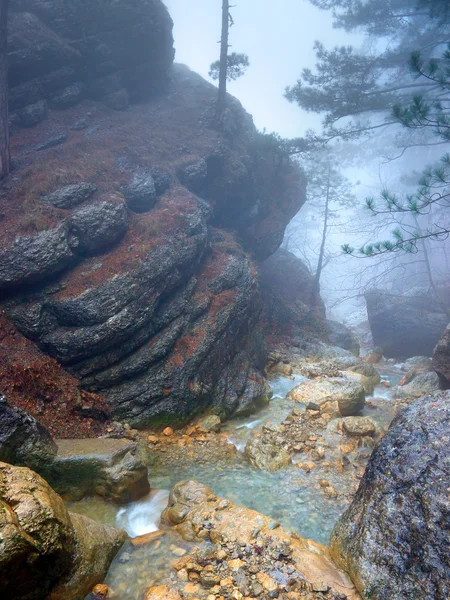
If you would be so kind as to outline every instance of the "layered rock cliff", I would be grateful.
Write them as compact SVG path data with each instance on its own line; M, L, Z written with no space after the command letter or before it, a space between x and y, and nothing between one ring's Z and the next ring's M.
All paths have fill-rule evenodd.
M11 141L15 169L10 182L1 189L3 203L0 248L0 288L6 313L17 329L80 381L85 390L106 395L113 417L139 427L151 423L182 422L208 409L223 416L246 410L264 397L266 387L264 379L265 349L258 332L260 311L258 263L277 250L288 222L304 202L304 177L297 166L279 159L237 100L229 97L222 131L214 129L216 88L183 66L170 66L173 54L170 18L160 0L116 2L109 13L104 3L25 0L16 4L11 17L10 100L15 131ZM45 115L33 128L26 127L20 112L43 102ZM83 92L69 102L54 102L55 96L62 97L78 81ZM47 86L63 71L68 74L67 86Z

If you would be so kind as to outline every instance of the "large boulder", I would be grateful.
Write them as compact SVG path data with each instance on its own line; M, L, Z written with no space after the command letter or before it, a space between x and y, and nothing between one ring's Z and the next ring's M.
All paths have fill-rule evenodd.
M139 448L137 444L128 440L106 438L102 439L57 440L58 454L50 467L45 474L49 482L58 493L67 501L79 500L85 497L99 496L120 503L134 501L150 492L147 469L140 455Z
M62 109L70 108L86 97L105 100L112 108L123 108L117 104L118 95L137 100L159 90L165 81L174 56L172 32L172 22L165 6L161 0L126 1L120 0L112 4L104 0L87 3L70 0L21 0L11 4L9 23L9 55L10 110L22 126L29 126L46 118L46 106ZM33 123L27 117L40 102L45 108L35 115Z
M306 405L311 402L319 406L322 411L335 416L340 416L344 417L357 415L365 406L365 390L359 382L346 379L342 377L330 377L304 381L289 392L288 397L297 402Z
M382 348L386 357L407 358L418 355L431 356L434 348L448 323L448 317L440 305L427 294L419 295L401 296L378 290L374 290L365 294L368 315L374 343Z
M450 325L448 325L435 348L433 354L432 364L433 368L440 378L441 384L446 389L450 387Z
M47 598L62 600L69 597L75 600L82 600L94 584L102 580L113 557L127 537L125 533L78 516L71 517L62 500L39 475L28 469L0 463L0 586L4 600L43 600Z
M20 466L26 466L39 471L48 466L55 458L57 451L57 447L48 430L35 419L23 410L9 405L5 396L0 394L0 461Z
M338 522L331 536L331 553L337 564L348 572L363 597L378 600L409 600L414 597L423 600L446 600L450 594L450 563L449 559L450 533L448 526L448 491L450 484L450 392L438 392L417 401L397 417L372 454L354 501Z

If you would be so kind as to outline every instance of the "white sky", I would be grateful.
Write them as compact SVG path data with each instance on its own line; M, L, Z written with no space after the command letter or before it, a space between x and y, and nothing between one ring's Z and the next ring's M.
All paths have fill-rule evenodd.
M307 128L320 126L320 116L301 111L299 107L288 103L283 96L284 88L295 83L303 67L314 67L315 58L312 45L317 38L328 47L352 43L356 38L332 27L331 16L328 12L318 10L306 0L231 0L237 6L231 10L235 23L230 32L231 52L244 52L249 55L250 67L242 78L229 84L228 90L239 99L247 110L253 115L256 126L260 129L266 128L268 132L275 131L286 137L295 137L302 134ZM164 0L174 21L174 33L176 52L176 61L184 63L208 79L209 65L219 57L219 47L222 0Z

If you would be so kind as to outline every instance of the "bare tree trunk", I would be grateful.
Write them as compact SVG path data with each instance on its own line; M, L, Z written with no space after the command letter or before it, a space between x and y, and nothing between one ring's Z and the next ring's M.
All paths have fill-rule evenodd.
M322 238L318 261L311 296L311 305L314 307L317 303L320 287L320 279L324 264L325 249L328 227L328 226L330 195L331 173L331 168L330 163L328 163L327 186L326 190L325 207L324 221L322 234Z
M0 179L6 177L10 171L10 158L9 137L8 114L8 82L7 59L7 24L8 6L9 0L0 0Z
M226 103L227 77L228 64L229 34L229 0L223 0L222 11L222 23L221 46L220 59L219 82L219 87L217 104L216 119L218 123L220 123L225 109Z

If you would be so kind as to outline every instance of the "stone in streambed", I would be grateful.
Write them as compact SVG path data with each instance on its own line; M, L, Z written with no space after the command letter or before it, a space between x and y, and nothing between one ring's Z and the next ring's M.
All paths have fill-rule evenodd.
M205 431L219 432L221 425L221 418L216 415L211 414L203 417L198 420L196 424L201 429Z
M376 432L376 427L372 420L366 417L349 416L343 419L342 426L343 424L343 429L348 435L357 436L364 436L368 435L373 436Z
M138 445L132 441L108 438L104 439L57 440L58 454L54 462L45 474L49 482L65 500L77 500L91 496L98 496L110 499L119 503L133 501L147 494L150 490L148 479L147 468L141 459Z
M248 439L245 449L245 453L249 461L253 466L262 470L272 471L276 471L291 464L291 460L290 453L275 442L269 437L256 433Z
M334 377L330 378L320 378L303 382L294 388L287 396L297 402L304 404L311 402L318 405L323 412L336 416L350 416L358 414L364 407L365 403L365 391L360 383L339 377Z
M405 398L417 398L438 391L440 387L439 377L435 372L431 371L420 374L415 377L406 385L398 387L395 394L396 398L404 399Z

